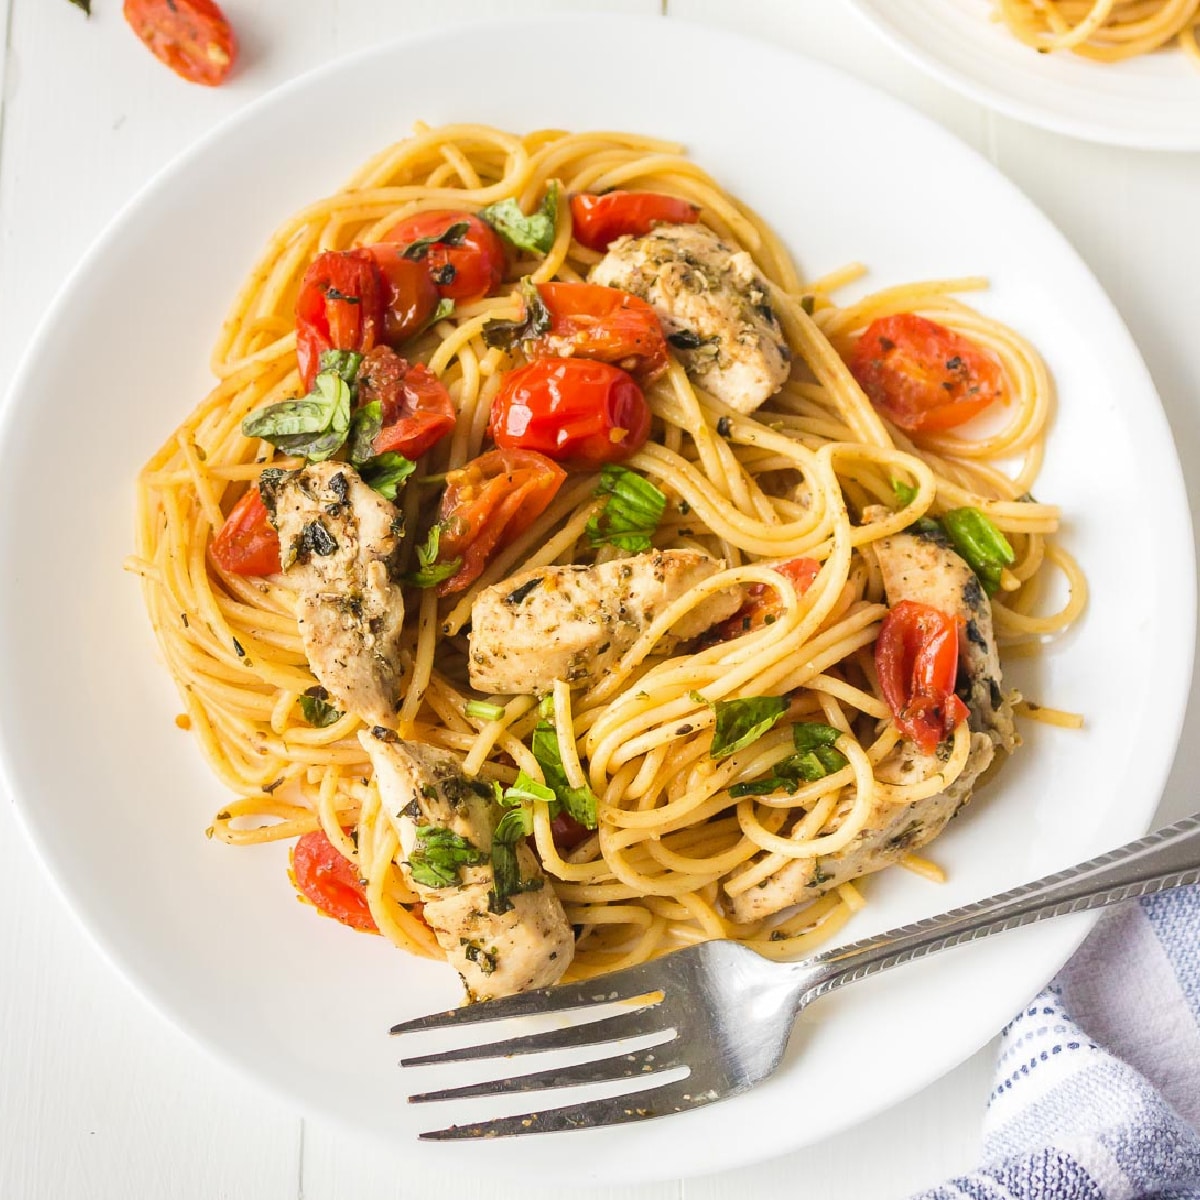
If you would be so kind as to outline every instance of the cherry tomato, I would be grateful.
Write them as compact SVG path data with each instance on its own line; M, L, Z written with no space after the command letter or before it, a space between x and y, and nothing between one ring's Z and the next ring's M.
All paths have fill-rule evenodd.
M423 252L419 261L423 262L442 296L460 301L479 299L494 290L502 280L506 261L503 241L491 227L474 215L463 211L434 211L419 213L400 221L385 234L382 240L408 247L422 239L442 237L453 225L465 222L468 227L460 242L454 245L433 243Z
M311 389L319 368L320 355L327 350L368 352L380 340L383 324L383 282L372 254L364 250L323 252L311 263L303 279L296 306L297 328L297 360L305 389Z
M262 576L280 572L282 568L280 542L257 487L252 486L233 507L221 528L214 535L210 548L214 561L227 572L244 576Z
M903 736L913 741L924 754L934 754L939 743L952 734L957 725L969 715L966 705L954 693L958 664L958 629L955 619L925 604L904 600L891 608L881 627L875 650L876 667L883 695Z
M585 840L592 832L584 825L573 818L569 813L561 812L551 820L551 830L554 843L557 849L562 853L566 853L573 849Z
M437 518L443 529L439 544L439 561L463 560L459 572L438 586L438 594L443 596L464 590L480 575L492 554L512 542L547 508L566 478L566 472L551 460L531 450L503 448L489 451L448 475Z
M508 374L493 402L488 432L499 447L536 450L558 460L594 465L625 460L646 442L651 422L650 410L638 385L628 373L607 363L575 358L538 359Z
M157 58L186 80L208 86L218 86L232 70L237 54L236 39L228 20L213 0L124 0L124 17L137 36Z
M697 222L700 208L685 200L661 194L615 190L601 194L580 193L572 196L570 202L574 239L587 248L599 251L605 251L611 242L623 235L643 236L659 223L684 224Z
M965 423L1004 395L1003 380L999 362L969 339L939 324L910 312L874 321L859 338L850 359L850 370L875 407L898 427L909 432L942 431Z
M424 264L403 257L401 248L392 243L384 242L362 248L373 257L383 285L383 324L382 341L397 347L411 338L426 326L439 304L439 292Z
M322 829L301 836L292 851L290 869L292 881L297 890L322 913L358 930L379 932L371 914L357 870L333 845Z
M782 605L777 592L763 584L751 584L748 588L748 599L741 609L718 627L718 635L723 640L756 630L774 622L782 611ZM794 585L798 594L803 596L820 572L821 564L812 558L803 557L772 565L772 569L788 578Z
M363 404L379 401L382 411L382 426L371 444L376 455L395 450L413 461L454 429L456 416L452 399L440 381L422 364L410 364L387 347L377 347L365 356L358 375L359 401Z
M617 289L591 284L569 283L544 283L537 288L551 318L551 327L546 333L525 343L525 352L536 357L580 357L612 363L641 378L643 383L650 383L666 369L668 356L666 340L657 314L646 301Z

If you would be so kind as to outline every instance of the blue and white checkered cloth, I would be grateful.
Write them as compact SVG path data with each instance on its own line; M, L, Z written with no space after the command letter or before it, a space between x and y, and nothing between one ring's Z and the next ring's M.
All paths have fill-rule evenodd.
M985 1123L981 1169L920 1195L922 1200L1200 1200L1200 890L1199 886L1168 892L1110 910L1063 971L1004 1031Z

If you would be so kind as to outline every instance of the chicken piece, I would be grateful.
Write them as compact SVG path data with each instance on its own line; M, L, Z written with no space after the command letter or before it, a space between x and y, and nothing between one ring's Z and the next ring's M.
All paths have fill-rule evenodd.
M750 923L798 904L808 902L846 882L888 866L934 839L970 796L974 784L994 758L994 744L985 733L973 733L967 762L959 775L945 790L911 804L876 803L862 831L843 850L815 858L798 859L785 865L763 883L728 899L727 907L734 922ZM897 784L915 782L933 775L942 765L936 757L923 755L909 742L902 742L879 765L876 774L883 781Z
M562 977L574 955L574 936L557 895L546 880L538 860L523 840L514 847L524 889L510 896L505 912L494 912L489 900L494 881L490 855L494 825L491 787L464 774L459 758L444 749L400 740L383 729L358 734L372 764L383 807L396 830L407 859L423 850L416 830L429 827L456 835L484 861L457 866L458 883L434 888L414 879L409 861L401 869L424 903L423 916L463 980L470 1000L483 1000L552 985Z
M961 668L967 690L959 690L970 711L971 731L987 733L1003 750L1011 751L1017 742L1011 700L1001 691L1001 669L994 634L990 602L973 570L940 532L902 532L874 543L889 605L910 599L959 618L966 635L960 644Z
M550 691L556 678L578 687L596 683L609 671L665 607L725 567L725 563L699 551L669 548L589 566L555 566L531 568L481 592L472 606L469 665L471 686L485 693L536 694ZM682 618L658 645L667 650L733 614L742 604L741 590L732 587L713 594Z
M591 270L590 281L635 294L651 303L687 372L702 388L740 413L752 413L782 386L790 372L791 354L778 319L768 301L768 286L748 252L733 249L703 224L661 225L643 237L624 236L613 242L604 258Z
M264 472L260 490L280 539L284 574L298 591L297 613L305 652L314 674L343 711L350 711L375 724L386 724L394 717L403 671L398 651L405 610L401 590L390 578L390 562L397 548L401 519L395 507L363 482L353 468L344 463L321 462L294 472Z

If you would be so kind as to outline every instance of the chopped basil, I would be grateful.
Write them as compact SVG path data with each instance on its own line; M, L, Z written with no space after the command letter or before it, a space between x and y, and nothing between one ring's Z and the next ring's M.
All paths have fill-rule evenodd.
M942 518L942 525L958 553L966 560L980 580L989 596L998 590L1003 569L1015 561L1013 548L999 528L979 508L965 507L948 511Z
M351 388L336 370L323 371L316 376L313 389L306 397L271 404L250 414L242 423L242 432L247 437L262 438L285 453L302 456L310 462L325 461L338 451L345 441L350 427Z
M434 889L459 885L461 867L481 864L488 857L459 835L448 829L430 826L419 826L416 831L417 842L407 861L414 882Z
M595 495L609 497L604 509L590 519L586 527L586 533L593 547L609 544L630 553L639 553L652 549L651 539L665 510L667 496L647 479L624 467L610 464L603 468Z
M357 464L369 461L374 455L373 442L382 427L382 405L380 401L374 400L357 408L352 414L348 442L348 454L351 462Z
M588 787L575 788L570 785L561 758L555 726L549 720L543 720L535 727L531 744L532 752L542 770L546 783L567 813L586 828L593 829L597 827L597 798Z
M713 706L715 714L714 734L710 748L710 756L715 760L723 759L755 742L775 725L787 710L790 701L784 696L763 696L716 702Z
M841 735L841 731L831 726L818 722L798 722L793 727L793 741L795 750L799 755L822 747L832 747Z
M483 701L471 700L466 705L464 710L466 717L490 721L496 721L503 718L506 710L503 706Z
M348 385L354 385L363 359L363 354L353 351L330 350L321 353L319 360L319 372L332 372L337 375Z
M489 895L489 912L502 913L512 907L509 898L516 893L540 889L544 881L540 878L521 880L515 845L533 832L533 813L531 802L540 801L552 805L552 814L557 814L557 799L553 790L520 771L514 784L502 792L497 788L499 804L507 809L494 831L492 842L493 887Z
M540 207L527 217L513 197L492 204L479 211L476 215L491 226L516 248L533 253L547 254L554 244L556 233L559 187L558 182L551 180Z
M405 482L415 469L416 464L397 452L385 452L357 465L363 481L389 501L396 501L399 487Z
M491 320L483 328L483 339L489 347L510 350L520 342L539 337L551 329L552 318L537 288L529 277L523 277L519 286L524 307L521 319L516 321Z
M416 549L418 569L406 576L404 582L416 587L423 588L434 586L456 574L461 566L461 558L452 559L446 562L437 562L438 557L442 527L435 523L430 529L425 542Z
M704 337L688 329L681 329L668 335L666 339L670 345L676 349L684 351L693 351L711 345L719 343L719 335Z
M402 257L416 261L423 260L428 254L430 248L435 245L443 245L453 247L460 246L470 230L470 224L466 221L459 221L450 225L442 234L418 239L406 247L402 253Z
M795 792L800 782L814 782L845 767L849 761L833 746L841 732L834 727L818 722L799 722L792 727L794 753L776 765L771 776L730 786L729 792L734 797L772 793L778 791Z
M344 714L328 702L328 693L325 688L317 686L308 689L299 699L299 706L306 722L316 728L325 728L337 722Z
M897 504L902 508L907 507L916 497L919 489L896 479L892 479L891 484Z

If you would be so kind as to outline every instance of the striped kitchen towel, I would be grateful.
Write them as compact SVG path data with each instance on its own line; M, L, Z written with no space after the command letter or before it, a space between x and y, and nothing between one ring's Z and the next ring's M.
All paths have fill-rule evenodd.
M1168 892L1110 910L1059 976L1005 1028L985 1122L983 1164L976 1172L921 1194L918 1200L1019 1200L1200 1200L1200 885Z

